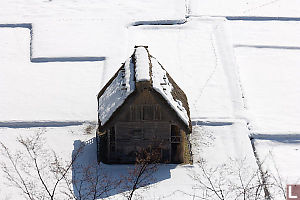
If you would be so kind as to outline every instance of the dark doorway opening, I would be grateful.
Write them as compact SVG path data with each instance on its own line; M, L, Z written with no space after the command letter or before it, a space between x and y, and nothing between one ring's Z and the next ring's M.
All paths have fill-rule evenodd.
M175 125L171 125L171 162L174 163L181 163L183 162L182 153L183 155L182 149L183 151L181 142L182 141L179 127Z

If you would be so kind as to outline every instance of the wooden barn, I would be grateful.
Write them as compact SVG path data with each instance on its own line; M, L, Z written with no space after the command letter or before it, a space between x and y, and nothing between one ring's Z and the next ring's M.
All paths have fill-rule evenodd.
M99 125L96 133L98 162L111 163L135 163L137 153L146 148L154 149L160 153L160 161L166 163L185 163L190 162L190 146L187 138L191 130L191 122L188 102L185 94L174 81L158 61L149 54L147 46L136 46L133 54L119 69L116 73L98 94L98 121Z

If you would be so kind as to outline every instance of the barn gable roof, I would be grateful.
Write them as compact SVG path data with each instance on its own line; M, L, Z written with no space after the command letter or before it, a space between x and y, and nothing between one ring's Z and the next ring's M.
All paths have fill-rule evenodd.
M102 126L106 124L115 112L125 101L131 93L135 91L137 82L141 82L145 81L150 82L154 90L160 94L177 114L180 119L189 127L191 126L189 108L186 96L184 93L157 60L149 54L147 47L143 46L136 46L133 54L121 67L117 72L103 88L98 95L98 114L101 125Z

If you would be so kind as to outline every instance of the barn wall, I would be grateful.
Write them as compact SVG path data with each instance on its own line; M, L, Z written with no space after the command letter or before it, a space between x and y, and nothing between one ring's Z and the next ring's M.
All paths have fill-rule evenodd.
M106 129L108 133L107 146L108 162L124 163L133 162L135 161L135 153L141 149L150 146L161 149L161 157L163 162L171 162L171 125L177 125L178 127L182 127L182 123L178 121L176 114L165 101L162 101L162 97L151 89L143 88L136 91L136 93L128 99L118 112L118 115L114 116L107 124ZM183 161L183 152L184 148L180 145L182 151L178 151L178 157ZM114 148L109 147L111 144L115 146ZM112 144L111 142L112 137L114 141ZM111 131L113 127L114 131Z
M170 133L170 127L168 123L158 122L120 122L115 125L116 129L116 151L111 153L112 159L117 160L121 162L134 162L135 160L136 153L146 148L158 149L161 153L161 158L163 162L168 162L170 159L170 145L169 141Z
M137 94L133 96L133 98L125 104L123 105L119 113L120 113L116 118L113 123L119 122L120 121L124 122L139 121L152 121L148 119L137 119L136 117L132 117L132 109L141 108L146 105L151 106L154 108L152 109L157 109L159 111L154 113L154 117L155 121L161 121L178 123L179 126L181 124L179 123L178 122L178 118L177 118L175 113L166 102L162 102L160 96L155 92L150 89L147 89L137 92ZM160 114L160 116L156 116ZM145 106L144 109L146 109Z

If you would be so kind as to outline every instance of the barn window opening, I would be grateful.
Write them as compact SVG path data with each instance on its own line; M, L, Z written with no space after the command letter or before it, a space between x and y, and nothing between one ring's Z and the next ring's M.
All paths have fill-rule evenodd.
M111 127L109 131L110 133L110 150L111 152L115 152L115 138L116 140L115 135L115 128L113 127Z
M175 125L171 125L171 143L179 143L181 142L181 138L180 131L179 127Z
M153 106L151 105L144 105L143 108L143 120L153 120L154 118L154 113Z
M159 105L155 105L154 108L154 120L161 120L161 113Z
M142 106L138 105L133 105L135 106L130 106L130 119L133 121L138 121L142 119Z
M160 110L159 105L132 105L134 106L130 106L130 119L131 121L150 120L161 120L161 114Z
M162 149L162 161L165 162L169 162L169 156L170 158L169 149Z
M171 161L175 163L180 163L182 161L181 156L181 150L182 152L181 143L181 138L180 131L179 127L175 125L171 125Z
M142 129L134 129L136 130L132 130L131 133L132 139L136 140L140 140L143 139L143 133Z

